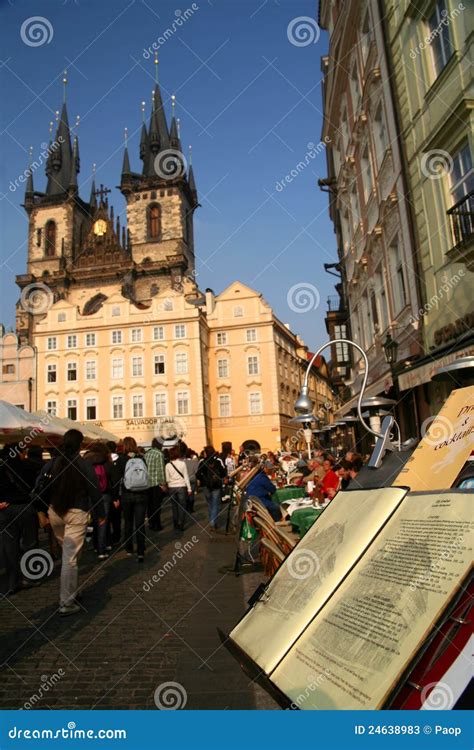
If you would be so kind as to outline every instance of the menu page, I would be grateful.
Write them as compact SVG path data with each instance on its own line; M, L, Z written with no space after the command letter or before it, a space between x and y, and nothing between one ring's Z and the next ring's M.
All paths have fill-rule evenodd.
M262 600L258 602L231 632L230 636L267 674L272 671L311 620L328 599L406 495L406 490L399 488L383 488L377 489L339 492L316 522L285 560L271 581Z
M426 420L424 424L426 431L420 443L396 478L394 484L407 486L413 491L422 491L441 490L451 487L474 447L474 386L469 386L452 392L437 416L430 420Z
M474 527L472 511L473 493L447 492L432 494L412 494L406 498L362 560L350 574L323 611L312 622L271 676L272 681L301 709L375 709L380 708L455 593L470 568L472 557L472 531Z

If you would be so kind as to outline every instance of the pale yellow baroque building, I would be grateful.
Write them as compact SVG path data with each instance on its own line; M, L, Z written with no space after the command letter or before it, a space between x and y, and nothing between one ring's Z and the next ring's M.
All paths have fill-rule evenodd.
M47 185L45 193L36 191L29 176L24 204L29 217L29 244L27 273L16 278L22 291L17 310L17 332L20 339L37 347L37 407L61 417L97 423L121 438L132 434L139 444L149 445L154 436L164 436L176 430L196 451L211 441L219 450L223 442L264 450L305 444L300 430L290 420L309 355L302 340L277 319L262 295L237 281L216 296L211 289L201 292L196 283L193 226L193 214L199 204L192 167L185 169L176 120L168 128L160 92L156 85L149 125L143 124L140 143L141 173L132 171L127 147L124 156L120 189L126 201L126 229L109 205L107 189L93 185L89 202L83 201L78 194L79 148L77 135L72 143L65 104L59 121L56 139L61 145L52 152L46 167ZM314 400L330 414L332 390L323 358L310 376Z

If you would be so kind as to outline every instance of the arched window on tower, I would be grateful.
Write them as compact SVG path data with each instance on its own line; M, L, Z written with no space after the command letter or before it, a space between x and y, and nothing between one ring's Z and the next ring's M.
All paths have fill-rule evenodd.
M159 204L151 204L148 208L148 239L153 240L159 240L161 233L161 212Z
M56 223L51 220L47 222L45 229L45 255L48 257L54 257L56 254L56 248L57 234Z

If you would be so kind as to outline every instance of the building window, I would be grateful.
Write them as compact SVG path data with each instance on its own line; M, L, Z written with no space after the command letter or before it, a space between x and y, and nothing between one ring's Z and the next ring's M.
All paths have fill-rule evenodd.
M118 379L122 380L124 376L124 364L122 358L112 358L112 362L111 375L112 379Z
M57 337L53 336L54 337L48 337L47 340L47 350L51 351L52 350L56 350L57 348Z
M233 314L234 318L241 317L243 317L244 314L243 309L241 306L235 306L233 310Z
M132 328L131 331L131 342L134 343L138 343L142 342L142 329L140 328Z
M132 357L132 377L143 377L143 358L140 356Z
M57 382L57 368L56 364L51 364L47 365L47 382L49 383L53 383Z
M365 144L362 152L361 159L361 168L365 203L367 203L371 195L373 185L371 164L370 161L370 156L368 144Z
M255 328L251 328L253 329L247 329L246 334L246 339L247 343L257 342L257 332Z
M386 330L389 324L388 306L382 268L375 273L375 293L378 310L378 320L380 328L380 333Z
M231 417L231 399L230 394L220 394L218 400L218 409L219 417Z
M466 141L453 155L453 168L451 174L451 192L453 204L457 203L474 190L474 175L471 152L469 145ZM467 212L471 210L467 205L466 208ZM472 214L469 215L472 223Z
M160 238L161 230L161 213L160 208L158 204L153 204L148 207L148 238L152 240L157 240Z
M247 358L247 369L248 375L259 375L259 359L257 355L252 355Z
M350 202L352 217L352 222L353 232L355 233L358 227L360 220L360 213L358 196L357 189L357 182L355 177L351 185L350 194Z
M55 222L51 220L52 221L48 221L45 227L45 257L54 257L56 253L57 231Z
M95 347L96 345L96 333L87 333L86 336L86 346L89 347Z
M97 413L96 398L86 398L86 420L93 420L97 419Z
M112 401L112 413L113 419L122 419L124 415L124 401L123 396L113 396Z
M67 415L68 419L75 420L77 420L77 400L75 399L69 399L67 402Z
M372 34L370 16L368 8L364 16L363 23L361 29L361 33L360 42L362 58L364 65L365 65L368 56L369 48L372 38Z
M179 391L176 393L177 415L185 415L189 414L189 391Z
M70 381L76 381L77 379L77 363L75 362L68 362L67 365L67 380Z
M437 0L432 13L428 20L430 44L434 68L436 76L439 76L452 55L454 51L450 38L449 25L446 21L448 15L445 0Z
M217 345L225 345L228 343L228 339L227 332L218 332L217 335Z
M373 130L375 143L375 148L377 164L380 167L388 147L388 142L383 105L381 101L376 110L374 118L374 126Z
M51 416L57 416L57 403L55 400L51 400L46 402L46 409L47 413Z
M60 322L65 322L67 318L66 313L64 312L60 312L59 314L58 312L57 321Z
M86 363L86 380L95 380L96 378L96 361L94 360L87 360Z
M158 341L164 340L165 336L164 335L164 327L162 326L155 326L153 329L153 340Z
M350 82L350 87L352 102L352 109L354 115L357 110L359 100L360 98L360 88L357 69L357 64L355 61L351 69Z
M134 418L143 417L144 413L144 400L142 395L133 395L132 400L132 413Z
M164 375L166 371L166 360L164 354L154 355L154 375Z
M112 344L122 344L122 339L123 341L122 335L122 331L120 330L113 330L112 332L111 341L112 339Z
M159 393L155 393L155 416L159 417L160 416L167 416L167 394L163 392Z
M188 374L188 356L186 352L178 352L175 356L175 370L176 374Z
M119 317L121 313L120 306L113 306L112 309L112 317Z
M3 366L3 374L10 374L10 375L15 373L15 366L12 364L7 364Z
M262 401L260 392L249 392L249 411L250 415L257 415L262 413Z
M222 359L218 359L217 362L217 370L218 378L228 378L229 374L228 359L224 358Z
M395 314L398 314L405 306L407 301L406 290L403 268L403 261L399 245L398 236L392 242L389 249L390 264L391 272Z
M336 353L336 359L337 363L349 363L349 352L348 345L340 343L335 345ZM334 336L336 339L343 338L347 338L347 329L345 323L340 325L334 325Z
M174 332L175 330L175 339L185 339L186 337L186 325L182 324L177 324L179 325L175 325Z
M67 336L67 348L70 349L77 349L77 336L74 334Z

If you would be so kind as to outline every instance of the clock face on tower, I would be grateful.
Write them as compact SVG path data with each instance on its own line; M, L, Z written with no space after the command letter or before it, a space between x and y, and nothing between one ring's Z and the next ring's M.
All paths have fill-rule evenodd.
M93 227L93 231L96 236L102 236L106 233L107 227L107 222L103 219L99 219L94 223Z

